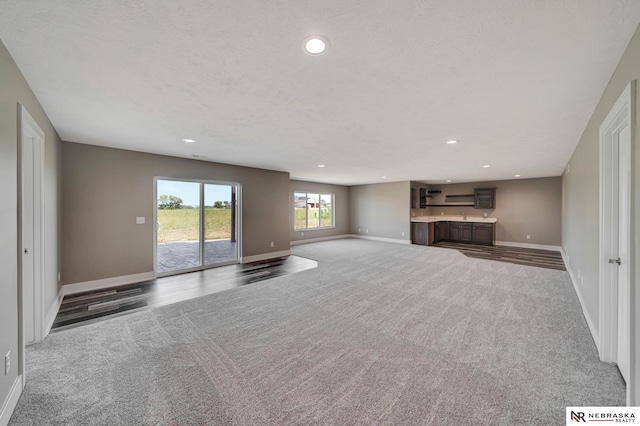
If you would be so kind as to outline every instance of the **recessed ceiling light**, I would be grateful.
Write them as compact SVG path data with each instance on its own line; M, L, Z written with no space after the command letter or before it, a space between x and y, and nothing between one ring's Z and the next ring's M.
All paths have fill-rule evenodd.
M491 166L489 165L484 165L481 167L485 168L489 168Z
M521 175L520 174L516 174L515 177L520 177Z
M319 164L318 167L320 168L322 168L327 167L323 164Z
M192 139L183 139L183 142L188 143L195 143L196 141Z
M449 144L456 144L457 142L457 140L450 140L445 143Z
M303 40L303 48L306 53L313 56L322 54L326 49L328 45L328 40L322 36L315 35L308 37Z
M451 179L447 179L446 182L452 182L452 180Z
M384 176L381 176L381 179L385 179L388 177Z

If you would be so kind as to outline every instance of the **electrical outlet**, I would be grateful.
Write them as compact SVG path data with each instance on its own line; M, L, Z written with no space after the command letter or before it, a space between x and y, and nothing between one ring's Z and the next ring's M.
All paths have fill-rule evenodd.
M136 224L145 224L145 217L136 217Z
M304 232L301 232L301 236L304 236Z
M412 216L416 217L415 216L415 212L412 212Z
M361 231L361 229L359 227L358 230L359 234Z
M483 214L484 218L487 218L488 217L488 213L486 212Z
M402 236L406 235L404 234L406 233L402 232Z
M270 245L272 247L274 247L274 242L271 242Z
M441 216L445 215L444 214L444 212L441 212Z
M366 229L365 232L368 233L368 229Z
M11 366L10 359L11 358L10 356L11 352L9 350L5 356L5 376L7 376L9 374Z
M528 234L526 237L527 240L530 240L531 238L530 234L529 236Z

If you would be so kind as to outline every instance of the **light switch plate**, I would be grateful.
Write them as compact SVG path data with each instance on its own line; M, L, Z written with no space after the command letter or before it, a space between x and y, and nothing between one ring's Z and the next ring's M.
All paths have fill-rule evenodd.
M136 224L145 224L145 217L136 217Z

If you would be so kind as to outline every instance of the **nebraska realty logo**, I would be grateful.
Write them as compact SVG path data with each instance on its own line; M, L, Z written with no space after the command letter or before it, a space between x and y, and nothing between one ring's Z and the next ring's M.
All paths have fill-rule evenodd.
M635 423L640 413L640 407L566 407L566 425L574 425L582 423L596 422L625 423Z

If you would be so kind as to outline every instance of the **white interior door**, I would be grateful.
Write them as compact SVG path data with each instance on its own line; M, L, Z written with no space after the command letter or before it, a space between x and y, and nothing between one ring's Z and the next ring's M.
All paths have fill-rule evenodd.
M618 317L617 326L618 330L617 345L617 363L623 377L628 382L630 375L630 249L630 181L631 172L630 162L624 160L630 158L630 126L626 126L618 133L618 150L619 154L618 169L618 218L617 222L618 256L619 261L617 282L618 292Z
M43 213L43 187L42 183L44 158L44 133L23 106L21 112L21 232L21 264L22 324L24 344L31 344L42 340L44 314L42 298L43 256Z
M598 348L601 360L616 363L626 383L627 397L627 405L631 405L633 397L632 392L638 385L631 374L637 366L637 360L631 357L631 349L635 343L631 330L631 316L635 314L637 307L631 304L630 262L631 174L631 141L634 137L633 132L632 119L635 115L635 101L636 85L633 81L628 84L600 127L600 232L599 247L600 271L599 294L599 343Z

